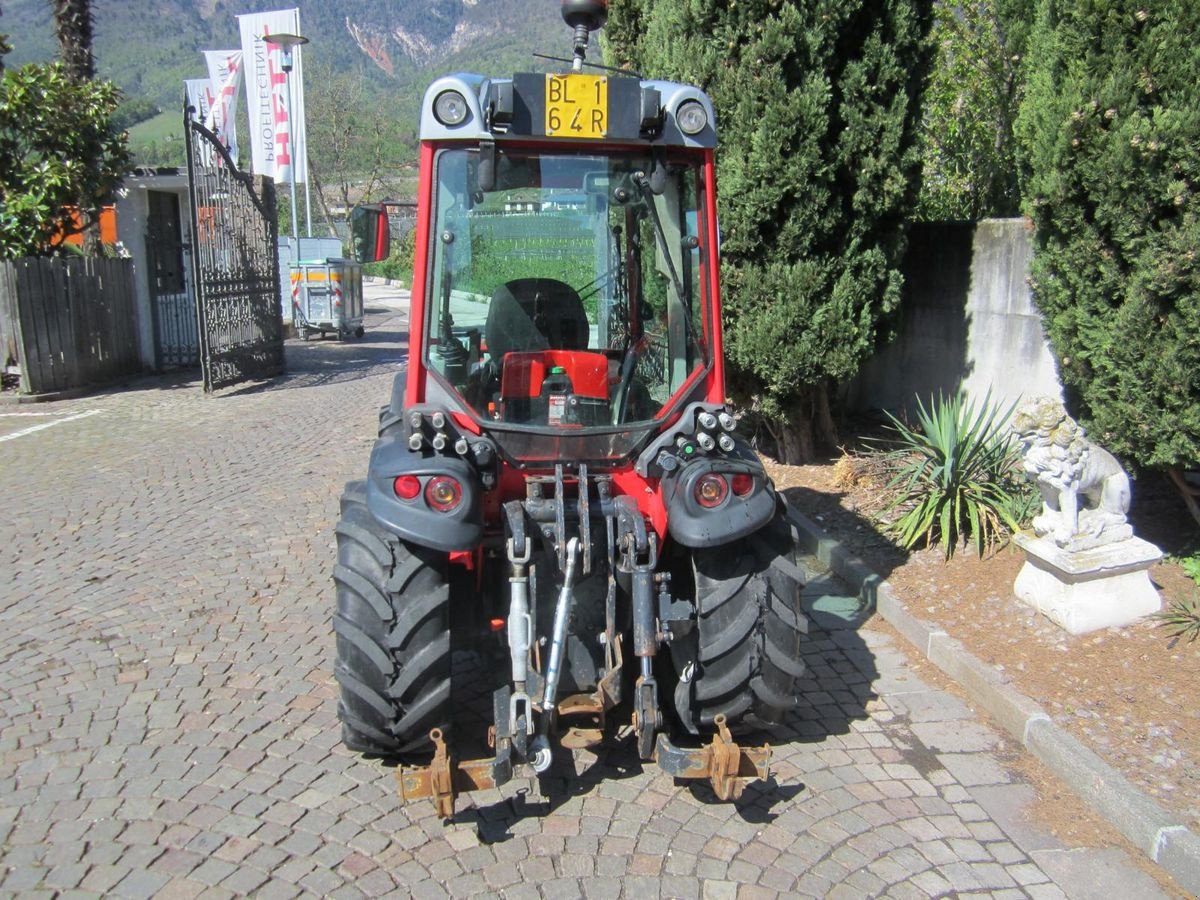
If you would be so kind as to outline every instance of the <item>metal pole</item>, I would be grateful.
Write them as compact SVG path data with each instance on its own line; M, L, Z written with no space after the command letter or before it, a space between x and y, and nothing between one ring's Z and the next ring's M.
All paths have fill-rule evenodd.
M312 226L311 205L310 182L307 170L307 156L306 159L305 199L306 213L306 236L312 238Z
M291 144L291 162L289 166L290 198L290 204L292 236L297 245L292 247L293 259L298 257L298 219L295 165L296 161L295 144L295 125L291 76L291 66L289 65L285 71L285 75L288 98L288 114L289 140Z

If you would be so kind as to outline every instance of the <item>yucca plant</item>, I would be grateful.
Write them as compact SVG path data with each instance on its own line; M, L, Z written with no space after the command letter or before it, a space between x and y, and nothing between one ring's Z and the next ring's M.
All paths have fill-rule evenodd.
M919 544L942 546L948 559L960 543L973 543L980 556L1006 534L1021 527L1013 512L1025 506L1020 500L1019 457L1007 425L1014 407L1002 411L987 395L977 412L974 405L957 397L931 399L928 410L918 397L915 428L890 414L893 449L887 454L894 474L887 486L894 496L886 511L900 515L887 526L907 550Z
M1193 592L1192 596L1171 601L1167 609L1155 614L1161 626L1167 628L1175 639L1186 638L1193 643L1200 635L1200 593ZM1194 551L1190 555L1174 557L1175 561L1187 576L1200 586L1200 551Z
M1195 595L1191 597L1172 601L1167 609L1154 614L1161 626L1167 628L1175 639L1187 638L1189 642L1194 642L1200 635L1200 595Z

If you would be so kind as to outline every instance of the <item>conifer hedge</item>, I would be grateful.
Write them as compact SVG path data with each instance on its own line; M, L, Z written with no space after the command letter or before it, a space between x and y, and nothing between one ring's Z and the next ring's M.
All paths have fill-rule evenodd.
M717 110L719 191L725 331L733 388L743 398L751 398L775 425L783 461L798 462L813 452L813 437L833 438L827 398L833 381L851 376L874 350L882 317L898 305L902 284L899 266L905 246L906 220L915 199L920 165L917 146L919 92L928 66L931 0L844 0L810 3L771 0L609 0L608 57L648 76L696 83L708 91Z
M1129 462L1151 467L1196 467L1200 462L1200 226L1197 216L1200 174L1200 6L1194 0L1041 0L1029 50L1029 80L1017 127L1023 166L1022 196L1036 227L1032 286L1071 401L1093 438Z

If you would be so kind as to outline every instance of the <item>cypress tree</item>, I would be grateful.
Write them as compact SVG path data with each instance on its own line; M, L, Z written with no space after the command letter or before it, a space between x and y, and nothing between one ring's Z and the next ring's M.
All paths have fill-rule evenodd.
M1021 67L1035 0L945 0L935 4L931 39L935 46L935 58L924 97L922 134L923 180L917 216L927 221L970 220L1019 214L1019 201L1013 125L1021 98Z
M1128 0L1039 0L1039 16L1031 39L1029 79L1017 129L1022 153L1025 206L1036 226L1033 286L1072 406L1095 439L1129 462L1148 467L1196 467L1200 459L1200 230L1197 195L1200 172L1200 6L1191 0L1162 0L1153 4Z
M735 394L754 403L772 424L784 462L801 462L812 455L816 443L836 440L828 403L835 381L851 376L874 349L882 318L899 304L902 282L898 266L905 247L906 216L915 201L919 172L917 141L919 93L928 67L931 0L738 0L611 0L607 33L609 56L645 74L699 84L711 95L717 114L726 347Z

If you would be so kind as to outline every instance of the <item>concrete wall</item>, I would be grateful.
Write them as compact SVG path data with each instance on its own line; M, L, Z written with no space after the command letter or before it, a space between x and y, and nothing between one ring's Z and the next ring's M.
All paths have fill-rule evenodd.
M881 349L843 389L844 408L850 411L913 409L916 399L961 392L978 401L991 392L992 398L1007 405L1023 396L1046 394L1062 397L1056 367L1029 291L1030 233L1024 219L1006 219L969 223L922 224L914 227L905 264L906 286L895 340Z

